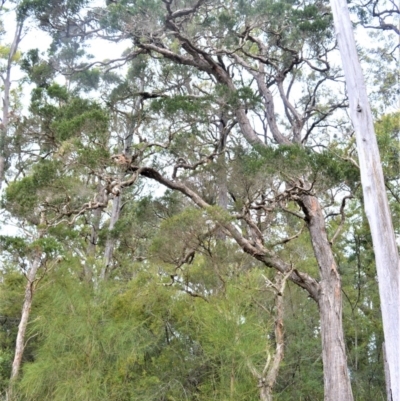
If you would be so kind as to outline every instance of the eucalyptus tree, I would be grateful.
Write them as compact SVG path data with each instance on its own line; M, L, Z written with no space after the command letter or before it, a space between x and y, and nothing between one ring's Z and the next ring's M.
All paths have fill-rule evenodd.
M326 400L352 400L342 324L341 278L332 247L343 225L330 222L331 216L343 216L349 196L356 186L358 171L353 159L331 142L332 133L348 135L345 127L330 117L346 105L340 73L331 63L330 55L335 49L331 18L327 2L307 3L256 1L154 1L111 1L104 7L87 7L86 2L24 1L25 12L34 14L42 26L54 36L54 55L72 38L76 46L93 37L114 41L129 40L129 48L117 60L80 60L74 63L54 62L55 66L71 80L96 76L96 69L104 69L105 76L118 81L111 69L121 64L133 63L132 72L139 76L135 83L121 82L119 89L120 99L135 104L134 111L128 118L125 138L110 155L114 163L100 173L95 169L98 184L114 202L114 220L107 234L108 250L102 274L104 278L111 272L110 257L115 244L113 237L120 223L120 193L125 194L130 186L144 179L150 179L189 198L208 218L192 221L196 231L201 228L201 238L218 233L218 239L232 238L243 251L264 265L281 272L318 303L323 355ZM176 233L169 248L162 247L165 259L179 271L190 264L199 252L199 245ZM301 238L314 252L315 262L311 262L298 251L291 253L291 242ZM94 213L105 206L97 201L90 204ZM126 115L128 108L112 106L117 113ZM82 208L68 209L80 217ZM84 155L92 160L98 156L89 152ZM129 133L134 132L135 140L130 142ZM94 244L97 227L91 234Z
M366 212L371 229L375 254L380 291L383 326L386 340L385 344L391 393L388 397L394 400L400 400L400 358L397 352L393 352L400 342L400 315L398 307L400 303L400 258L387 197L383 172L378 146L374 130L371 109L369 103L362 70L358 57L347 3L333 0L332 6L339 46L349 95L351 116L356 135L362 185ZM383 23L381 19L381 27Z
M50 231L59 220L67 219L72 214L71 210L76 206L80 208L75 214L76 219L86 210L92 208L92 201L85 203L81 200L87 198L87 185L78 177L71 174L74 169L93 168L93 159L97 162L99 157L104 157L104 152L93 150L93 142L101 141L101 135L106 131L107 117L99 106L75 97L71 99L65 89L56 84L46 88L37 88L34 92L31 106L32 118L25 119L24 123L19 126L14 137L14 144L18 144L20 161L18 169L26 174L24 178L9 184L5 192L4 205L6 212L19 222L26 232L32 235L21 240L25 247L33 250L26 257L27 261L25 298L23 303L16 341L15 354L11 375L12 383L19 374L26 340L25 334L35 292L41 277L39 270L46 271L46 255L54 248L53 253L66 247L60 246L60 238L55 238ZM91 161L85 154L91 147L93 151ZM67 102L61 107L54 106L58 102ZM30 156L28 161L24 156L24 151ZM19 136L18 129L23 131L23 136ZM4 242L11 241L5 235ZM37 162L31 165L35 156ZM12 399L11 391L8 398Z
M318 303L320 313L326 400L352 400L352 395L346 359L342 325L341 281L326 228L324 208L330 201L318 162L312 161L302 149L312 142L325 146L320 127L329 128L329 116L336 110L347 105L344 97L330 95L330 85L341 76L330 64L329 55L335 45L328 6L324 3L298 5L287 2L209 2L201 0L195 3L166 1L142 2L116 2L74 17L68 10L68 4L58 3L55 8L48 4L35 4L31 9L46 28L61 35L71 34L70 26L75 25L74 35L81 37L89 33L116 40L130 37L132 44L123 61L145 56L152 59L159 77L156 90L151 90L147 98L159 97L150 108L164 116L164 132L180 129L175 135L167 134L165 159L151 164L139 163L134 153L127 169L138 175L155 180L170 189L181 192L201 208L207 210L225 235L232 237L245 252L253 256L267 266L286 274ZM238 161L246 159L246 146L242 139L257 150L259 157L254 152L248 157L249 173L256 175L256 182L247 182L248 190L236 195L232 192L228 214L213 212L215 181L211 178L205 188L204 178L209 177L219 153L230 151ZM291 261L279 256L275 248L298 234L286 230L287 239L275 242L273 236L267 236L271 213L277 221L282 214L295 216L307 226L320 274L319 280L307 272L298 270ZM225 144L226 138L218 132L218 125L234 127L225 131L231 144ZM234 187L236 170L232 168L228 174ZM152 132L147 128L148 144L153 144ZM174 165L172 174L161 167ZM241 230L232 220L240 220ZM293 160L292 167L284 159ZM279 102L282 113L276 112ZM87 62L81 68L90 68ZM300 169L301 160L306 161ZM109 61L100 64L111 65Z
M109 5L108 16L119 15L114 28L133 36L132 54L143 53L163 58L188 69L197 71L199 84L193 79L194 96L221 96L226 105L227 114L241 136L256 149L271 148L274 143L291 155L291 147L304 146L312 137L317 127L325 121L332 111L345 105L345 99L322 99L324 85L335 78L336 72L329 66L328 53L335 46L330 33L331 21L327 6L322 3L297 7L287 3L234 3L198 2L194 4L181 4L166 1L159 4L126 4L126 13L120 14L125 6L121 3ZM286 274L293 269L290 278L307 291L319 304L325 375L325 399L353 399L348 375L341 317L341 289L340 278L327 233L323 211L323 192L319 194L313 183L313 174L306 169L302 175L287 173L286 188L281 192L272 186L276 196L268 195L267 188L252 197L248 197L238 217L247 227L248 235L244 235L230 222L218 221L224 231L238 242L244 251L254 256L266 265ZM257 208L261 213L261 220L266 219L271 204L278 203L284 211L285 207L281 201L296 201L302 212L294 212L307 225L320 271L320 280L291 267L290 263L281 258L267 245L265 234L255 222ZM210 203L183 182L169 178L151 168L137 166L138 172L188 196L200 207L208 209ZM299 78L304 79L304 92L302 96L290 98ZM261 114L258 125L264 123L265 131L258 135L251 119L257 119L257 114ZM280 102L283 108L282 123L277 119L276 102ZM185 168L178 163L176 169ZM201 79L208 83L200 85Z
M67 87L52 82L55 72L51 65L55 58L72 64L76 58L82 55L78 46L67 42L60 52L52 52L53 59L49 62L42 58L37 49L29 51L22 60L22 67L36 87L33 91L28 115L17 125L10 146L15 174L15 178L6 189L3 204L7 216L11 216L32 238L21 239L25 246L36 250L26 257L28 267L25 272L27 279L25 294L16 342L15 355L11 375L11 384L8 396L12 400L12 388L20 371L24 349L26 330L37 285L43 279L38 270L46 271L45 262L46 253L44 244L52 241L60 247L62 255L81 255L82 278L90 285L96 284L111 273L111 258L115 241L112 233L122 208L120 193L123 187L112 178L119 171L119 178L126 177L125 169L116 167L111 158L111 151L125 146L124 152L129 151L134 131L140 124L140 118L131 111L133 105L125 104L120 110L118 103L121 90L116 83L123 87L123 82L110 74L103 80L109 86L112 81L117 90L110 97L112 104L108 112L96 102L80 96L80 92L93 89L96 84L96 72L70 77ZM140 102L134 101L135 113L140 114ZM108 232L104 247L100 246L105 232ZM114 204L108 219L108 207L110 201ZM14 238L4 236L5 245ZM140 150L145 158L146 146ZM128 180L131 187L135 180ZM114 131L118 126L118 135Z

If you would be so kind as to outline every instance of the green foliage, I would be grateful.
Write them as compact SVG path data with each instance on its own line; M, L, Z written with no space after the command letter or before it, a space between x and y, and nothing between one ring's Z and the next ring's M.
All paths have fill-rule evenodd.
M375 129L379 148L381 155L385 176L389 180L394 179L398 179L400 175L400 122L400 113L393 113L395 114L384 115L375 125Z
M88 69L73 75L72 80L72 81L76 83L79 88L85 92L89 92L89 91L97 89L99 85L100 79L100 70L98 69Z
M57 167L59 163L52 161L43 160L42 163L35 165L31 175L13 183L8 186L4 198L4 206L16 216L21 217L26 217L30 220L35 221L37 225L39 221L39 217L37 213L41 200L40 195L46 192L46 190L51 182L55 182L60 176L60 172ZM62 194L58 194L58 196L63 196Z
M276 399L282 401L288 401L296 399L311 400L318 400L323 399L323 376L320 335L319 320L317 306L311 300L304 297L299 288L289 284L285 298L285 357L279 373L275 390Z
M226 292L210 298L209 302L196 298L191 298L173 288L161 285L150 271L137 274L136 278L125 284L116 282L102 285L97 291L78 281L68 270L72 266L69 262L61 265L45 279L50 285L44 285L37 299L30 334L37 338L33 353L33 361L25 364L23 377L20 383L18 392L21 400L126 400L191 399L195 400L230 399L252 400L258 395L255 381L248 369L247 362L251 361L257 367L263 365L267 344L265 333L269 326L268 317L253 301L254 287L260 284L259 273L246 275L228 287Z
M380 312L380 303L376 279L376 270L371 236L365 215L361 211L361 204L353 203L348 212L349 228L347 237L343 237L336 248L336 256L339 263L343 283L344 301L344 327L346 335L346 346L348 350L349 368L352 372L353 384L353 391L356 399L362 400L377 399L385 399L384 390L385 386L384 376L382 346L384 340Z
M71 15L78 13L83 6L87 4L88 0L65 0L61 1L55 0L48 1L44 0L23 0L19 5L18 9L21 16L31 15L35 15L43 24L50 22L49 20L53 20L57 18L61 18L64 15Z
M349 185L353 186L359 182L359 170L351 163L342 159L340 155L339 151L334 148L325 150L321 152L314 152L299 146L292 145L288 146L280 146L276 148L258 148L245 153L241 151L240 156L240 160L242 167L242 174L246 176L258 174L275 175L281 174L283 179L300 177L304 177L318 186L322 187L339 185L345 182Z
M97 103L77 97L69 96L66 88L54 83L45 90L39 88L34 91L32 96L31 111L33 113L42 119L42 127L46 131L42 134L51 136L51 139L58 145L62 142L73 138L82 139L86 134L89 140L99 139L108 129L108 115ZM58 101L58 104L53 103Z
M20 62L20 66L23 71L26 72L30 80L40 88L44 88L49 86L55 74L54 70L50 64L44 60L40 58L39 49L31 49L24 55Z
M189 97L183 96L175 96L172 98L163 98L153 101L151 107L153 111L158 112L162 111L168 115L178 113L176 112L193 113L197 113L201 111L207 103L208 99L193 99Z
M353 192L359 196L359 172L347 158L353 140L328 142L319 128L337 104L324 99L323 81L334 79L337 71L321 62L329 57L328 49L334 47L332 20L327 1L307 2L263 0L233 0L229 2L201 2L194 13L166 20L167 12L194 7L194 1L129 0L107 1L105 6L86 10L87 0L24 0L19 4L21 17L32 16L54 39L46 57L36 49L28 51L19 62L34 87L28 116L16 117L10 146L18 157L11 157L10 165L17 171L17 180L8 183L3 200L4 209L27 230L46 232L36 241L6 236L0 237L0 245L7 268L1 271L0 316L18 321L26 280L18 271L27 269L34 253L40 253L43 264L37 281L23 368L15 390L20 401L103 400L194 400L256 400L259 390L249 365L261 372L274 345L274 294L266 289L266 278L273 279L273 271L262 268L253 255L245 254L220 226L230 222L249 243L257 240L254 232L260 230L264 246L285 262L317 279L318 269L307 230L289 243L284 240L298 233L304 224L296 199L287 192L304 184L326 208L326 227L331 239L341 220L330 211L339 207L333 193ZM346 223L334 246L343 280L346 341L356 399L379 398L384 388L380 352L382 334L370 236L356 200L346 206ZM285 356L274 392L278 400L323 399L323 373L317 305L291 284L285 296ZM286 93L298 91L293 102L305 126L316 131L313 146L271 146L250 149L244 140L236 113L239 107L252 120L266 123L266 102L251 75L264 64L263 81L274 97L281 78ZM124 151L136 166L153 167L170 178L173 164L182 164L174 179L198 193L211 206L201 211L179 193L169 190L157 198L159 189L140 176L132 186L121 188L119 217L114 225L111 204L118 205L109 187L132 178L130 168L113 164L110 156ZM400 216L398 185L398 114L384 117L376 126L392 208ZM124 75L107 60L97 68L90 68L84 34L107 36L132 40L124 54L128 72ZM7 386L17 325L10 320L0 327L0 386ZM276 107L276 122L288 139L293 135L295 114L289 110L286 116ZM54 65L68 73L66 87L56 83ZM263 126L266 143L271 143L270 130ZM99 209L90 209L97 200L104 201ZM163 51L144 50L149 43ZM100 96L104 106L88 96ZM253 227L246 223L245 218L253 219ZM172 20L180 32L174 32Z

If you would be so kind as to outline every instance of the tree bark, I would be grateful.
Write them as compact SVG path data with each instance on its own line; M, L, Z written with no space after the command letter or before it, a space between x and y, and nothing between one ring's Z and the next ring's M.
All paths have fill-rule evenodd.
M10 103L11 75L11 69L14 57L18 49L18 46L21 40L22 31L23 27L23 21L17 22L17 24L13 41L11 45L4 74L0 75L3 82L3 102L2 119L0 127L0 189L1 189L5 176L6 148L6 143L9 123Z
M342 321L342 301L341 280L330 244L327 235L324 216L320 205L317 199L312 196L306 195L302 197L300 204L306 216L306 222L308 227L315 256L319 267L320 275L320 290L318 302L320 317L322 348L322 354L324 370L324 401L349 401L353 400L350 378L347 366L347 362Z
M284 300L283 296L287 278L289 278L278 273L276 276L276 283L274 286L276 290L275 295L275 306L276 310L275 314L275 351L271 366L266 365L262 377L259 378L260 396L260 401L273 401L272 391L278 375L280 366L284 356Z
M383 358L384 367L385 377L385 382L387 397L387 401L393 401L392 394L391 396L391 391L390 374L388 365L387 360L385 345L384 341L382 344Z
M100 277L101 281L107 279L110 272L110 268L112 261L113 254L115 242L115 239L109 235L107 239L105 248L104 257L104 262ZM112 208L109 226L109 231L113 230L120 216L121 206L121 194L113 198Z
M91 231L87 248L87 255L92 259L89 264L86 262L83 267L83 274L84 278L87 282L91 282L93 277L93 266L90 264L93 263L96 256L96 252L98 239L98 235L100 228L101 217L103 212L103 208L98 207L92 211L91 222Z
M12 387L20 371L25 344L25 335L30 313L35 289L35 284L34 284L38 270L41 264L41 254L39 251L35 256L27 275L27 283L25 289L25 294L20 323L19 324L16 342L14 359L12 365L12 370L10 380L10 385L7 394L7 401L12 401Z
M102 269L100 273L100 279L103 280L107 279L110 273L110 267L112 262L115 244L115 240L109 233L106 242L104 254L104 261ZM122 206L122 193L121 193L113 198L111 215L108 229L110 233L114 228L120 217ZM128 160L132 158L132 146L134 133L137 128L136 123L133 122L124 138L124 148L122 154ZM133 116L136 113L140 113L140 109L142 100L139 96L134 103L133 112ZM144 83L143 79L140 79L139 86L142 93L144 90ZM118 180L122 181L126 171L122 171ZM131 120L135 122L135 119Z
M331 0L335 26L348 92L351 118L355 129L364 199L365 210L371 230L377 270L383 325L393 401L400 401L400 355L398 351L400 343L400 298L399 293L400 271L400 261L389 207L384 182L382 167L373 124L373 120L368 99L362 71L359 61L347 4L346 0Z

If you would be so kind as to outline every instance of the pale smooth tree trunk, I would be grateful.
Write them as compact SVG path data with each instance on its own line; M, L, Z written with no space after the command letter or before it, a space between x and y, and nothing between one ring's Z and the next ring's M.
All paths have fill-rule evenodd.
M35 288L35 283L37 272L41 264L41 252L38 252L35 256L27 275L27 281L25 289L25 293L20 322L19 324L15 348L15 353L12 365L12 368L10 380L10 385L7 394L7 401L11 401L13 399L12 392L12 388L15 381L18 376L21 366L25 345L25 338L26 330L30 314Z
M2 104L2 119L0 127L0 190L4 181L5 173L6 149L6 143L9 123L10 107L11 74L11 71L13 60L17 52L19 43L20 43L22 37L23 21L17 23L15 32L8 56L5 70L1 77L3 83Z
M383 341L382 346L383 356L383 360L385 376L385 382L387 397L387 401L393 401L393 399L391 393L391 389L390 376L389 369L387 361L386 351L385 347L385 343Z
M400 261L389 207L386 193L383 174L377 142L374 130L373 121L362 71L359 61L347 4L346 0L331 0L335 26L348 92L350 107L350 112L356 136L365 208L371 231L377 269L387 360L389 369L392 397L394 401L400 401L400 302L399 292L400 270Z

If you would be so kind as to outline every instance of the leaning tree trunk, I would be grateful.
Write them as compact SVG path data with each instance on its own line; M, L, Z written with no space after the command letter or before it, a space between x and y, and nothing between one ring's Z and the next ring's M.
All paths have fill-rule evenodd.
M324 370L324 401L352 401L353 397L347 363L342 322L342 303L341 280L328 238L325 226L325 219L318 201L314 196L304 195L301 200L301 205L305 214L314 252L320 271L320 291L318 302L320 317L322 348L322 354Z
M351 118L355 129L365 209L371 231L376 262L387 360L388 362L391 387L391 395L394 401L400 401L400 297L399 293L400 271L400 261L389 207L385 189L384 178L373 124L373 120L368 99L362 71L358 58L351 22L346 0L331 0L336 32L345 75L349 99Z
M25 346L25 335L32 305L33 297L35 289L35 283L37 272L41 264L41 254L39 251L35 256L27 275L27 283L25 289L25 293L20 322L18 328L14 358L12 365L12 370L10 380L10 385L7 394L7 401L11 401L13 399L12 392L12 388L20 370Z

